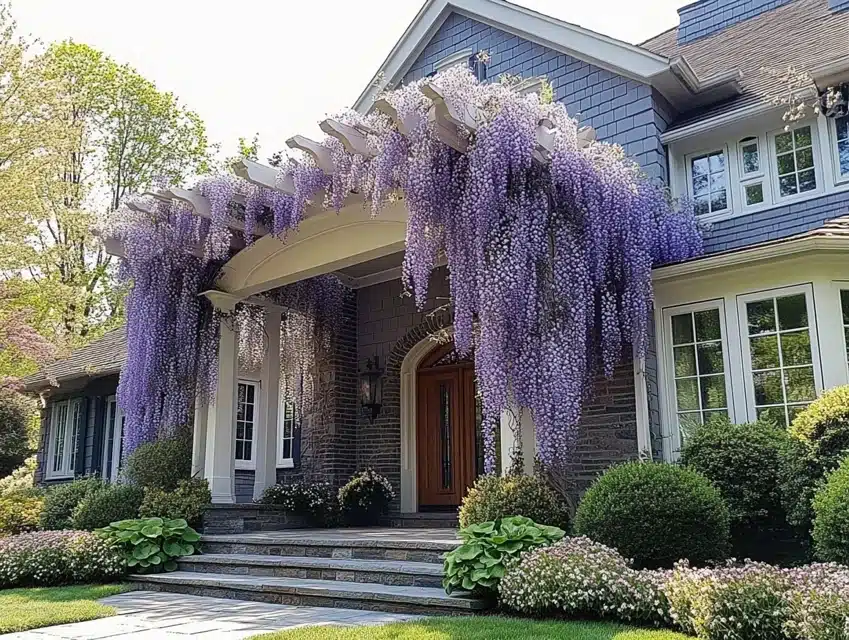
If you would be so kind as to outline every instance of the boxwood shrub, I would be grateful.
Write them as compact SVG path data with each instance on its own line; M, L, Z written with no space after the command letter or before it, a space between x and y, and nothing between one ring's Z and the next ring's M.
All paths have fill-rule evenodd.
M629 462L609 468L589 489L578 507L574 524L575 533L614 548L640 567L670 567L679 559L687 559L696 564L722 559L726 553L730 534L728 509L718 490L702 474L676 465L657 463Z
M819 489L813 501L814 518L812 534L816 556L822 560L849 564L849 456L843 462L839 468L828 475L826 483Z
M160 489L152 488L144 488L144 497L139 512L139 518L145 518L157 517L165 519L185 519L191 527L195 527L200 525L204 508L211 502L211 495L207 480L198 478L194 478L186 480L180 480L175 491L167 492Z
M190 478L191 474L192 444L190 434L180 434L174 437L162 439L146 443L140 446L129 455L125 464L123 472L125 478L128 482L144 488L153 488L169 491L176 489L180 480Z
M460 527L466 527L479 523L492 521L511 516L522 516L541 524L568 529L570 519L568 509L564 501L549 485L544 479L538 476L515 475L497 476L492 474L479 477L463 499L459 514Z
M101 490L107 485L98 477L93 476L58 485L49 488L45 493L44 505L40 518L40 527L45 530L54 530L71 529L73 525L73 513L79 503L90 494Z
M140 505L144 496L144 490L140 487L133 485L118 485L107 485L96 491L91 492L78 503L73 512L71 520L73 528L81 530L92 530L106 526L112 522L137 517Z

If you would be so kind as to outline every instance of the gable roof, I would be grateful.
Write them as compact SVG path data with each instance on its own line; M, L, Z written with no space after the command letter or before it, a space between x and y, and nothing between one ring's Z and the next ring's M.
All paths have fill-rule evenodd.
M623 76L654 86L674 105L710 102L737 93L736 73L713 74L709 77L697 75L682 56L671 57L554 18L503 0L428 0L396 44L372 80L355 102L354 109L363 112L367 111L378 94L387 86L398 87L407 72L450 14L455 12L530 41L563 53Z
M118 373L126 361L127 349L126 327L121 327L107 333L102 337L75 351L68 357L45 366L37 373L22 379L23 390L29 392L38 392L65 382L85 377L98 377Z
M645 42L641 46L659 55L671 57L684 56L698 76L708 76L733 70L740 70L740 95L710 107L689 112L672 126L664 137L668 139L671 132L685 128L697 122L703 125L710 120L726 118L735 113L761 109L765 111L774 108L766 102L763 95L776 95L783 90L783 81L764 71L769 68L781 72L790 66L815 74L815 70L842 59L848 68L849 34L849 12L835 12L830 9L828 0L795 0L789 3L728 27L716 33L686 44L678 44L678 27L671 29Z

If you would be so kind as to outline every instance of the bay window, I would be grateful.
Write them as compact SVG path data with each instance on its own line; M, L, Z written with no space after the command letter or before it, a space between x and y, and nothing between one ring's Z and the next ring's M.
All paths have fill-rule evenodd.
M780 199L817 190L817 180L815 162L815 150L814 138L811 125L803 125L790 130L775 134L773 140L777 181L777 194Z
M50 416L50 422L48 434L48 444L46 474L48 479L73 477L76 467L77 443L80 432L83 427L84 413L83 398L77 398L53 403Z

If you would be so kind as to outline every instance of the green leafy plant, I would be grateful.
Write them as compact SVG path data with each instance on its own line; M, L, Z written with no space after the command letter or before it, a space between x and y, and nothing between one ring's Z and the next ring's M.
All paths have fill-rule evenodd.
M45 530L60 530L73 528L73 514L78 504L90 494L100 491L106 486L101 478L94 476L80 479L68 483L57 485L48 489L45 495L44 505L40 518L40 527Z
M670 567L679 559L688 559L696 565L722 559L726 553L730 531L728 510L718 490L702 474L676 465L657 463L632 462L610 467L587 491L577 510L574 525L575 533L614 548L627 558L632 558L636 567Z
M78 503L73 512L71 520L74 529L91 531L105 526L114 521L137 517L144 493L142 489L134 485L106 485L99 489L88 494Z
M812 534L816 556L821 560L849 564L849 457L847 457L838 469L828 474L826 483L817 492L813 501L814 518Z
M39 489L29 488L0 494L0 535L14 535L32 531L38 528L40 516L44 502L43 494Z
M492 596L497 590L499 581L505 574L506 565L524 551L553 543L563 538L565 533L561 528L537 524L527 517L515 516L472 525L461 530L460 534L463 544L447 554L445 560L443 586L448 594L459 589Z
M114 522L106 527L97 530L98 534L122 550L128 567L143 572L172 571L177 569L175 558L194 554L196 550L195 544L201 537L184 519L167 520L160 518L147 518Z
M199 526L201 522L204 508L211 502L211 495L207 480L198 478L193 478L185 480L179 480L176 490L169 492L149 487L144 489L144 497L138 514L141 518L158 517L166 519L184 519L192 526Z
M569 512L564 500L554 491L544 479L538 476L512 475L503 476L485 475L479 477L463 499L459 514L460 527L467 527L474 524L491 521L510 516L524 516L536 522L567 529L569 524Z
M124 477L131 483L144 488L153 488L165 491L172 491L176 489L180 480L189 479L191 474L191 463L192 447L191 438L186 434L181 434L175 437L158 440L143 444L136 449L128 457L123 470Z

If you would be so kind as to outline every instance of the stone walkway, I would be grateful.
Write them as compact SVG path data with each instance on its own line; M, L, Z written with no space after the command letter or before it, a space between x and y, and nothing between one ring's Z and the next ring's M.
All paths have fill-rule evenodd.
M167 593L136 591L105 598L101 602L115 607L118 612L117 616L84 622L56 626L2 636L3 640L93 640L118 638L136 640L240 640L259 634L289 628L317 625L361 626L415 619L416 616L342 609L277 605Z

